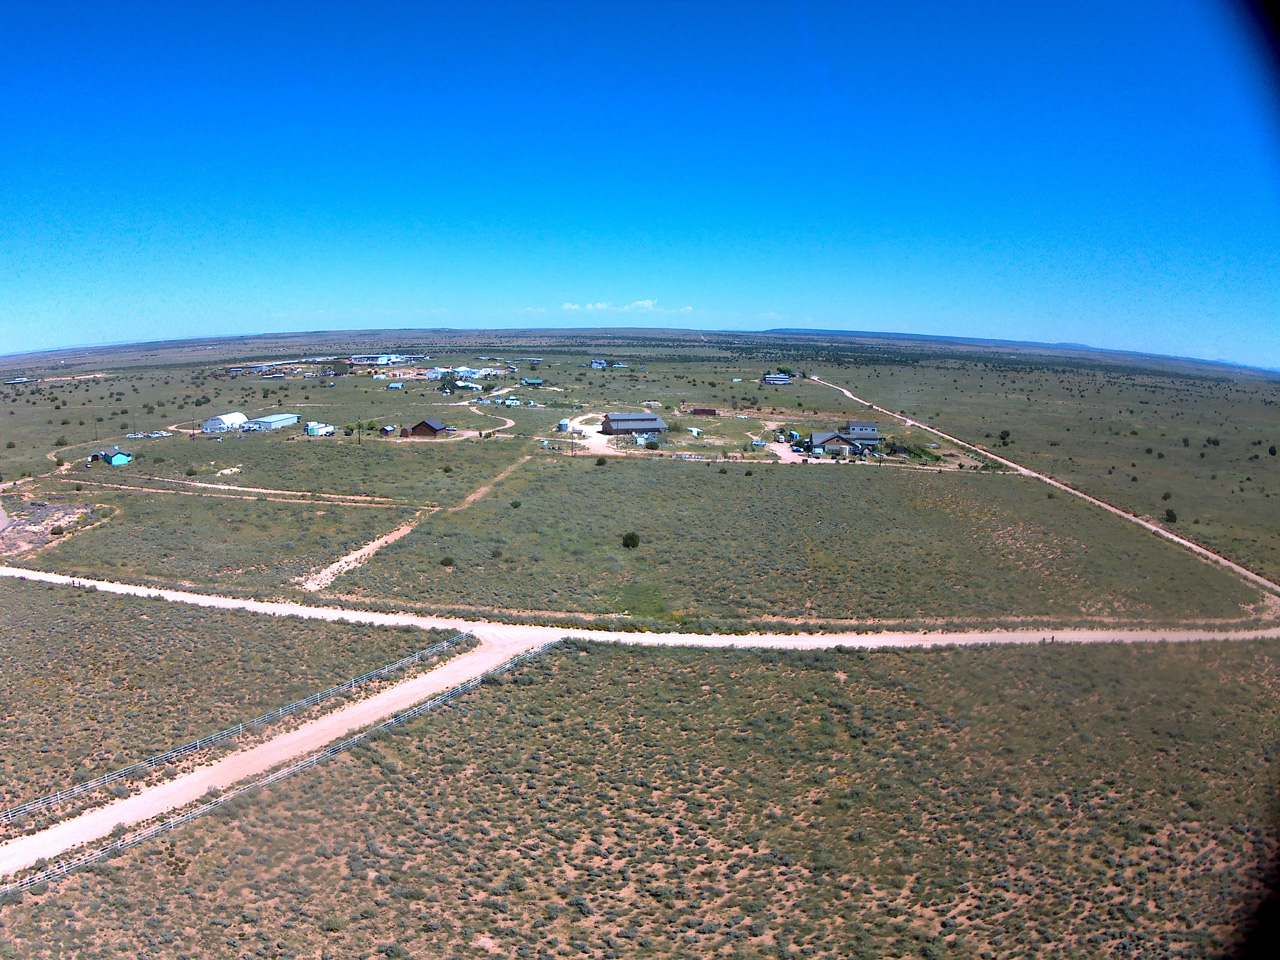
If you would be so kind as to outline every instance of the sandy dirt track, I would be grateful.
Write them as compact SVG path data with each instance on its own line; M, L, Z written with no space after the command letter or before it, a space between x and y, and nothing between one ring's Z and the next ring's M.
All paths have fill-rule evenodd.
M449 508L449 512L456 512L467 508L488 494L494 486L506 478L517 468L531 459L531 455L526 455L500 472L494 479L479 487L465 498L461 503Z
M317 592L328 586L339 576L361 565L383 547L400 539L410 533L421 519L421 513L414 520L401 526L342 557L300 582L301 589L311 592Z
M861 648L923 648L946 645L1023 644L1046 641L1077 642L1229 640L1262 637L1280 638L1280 628L1242 631L1172 630L1117 631L1083 629L861 634L853 632L813 635L761 634L710 636L674 633L641 633L462 621L458 619L239 599L73 577L0 565L0 576L68 586L89 587L112 593L271 615L395 626L403 625L469 631L482 642L479 647L430 671L397 684L371 698L343 707L256 747L232 754L175 779L0 846L0 877L106 837L117 824L134 825L194 803L211 788L224 789L288 761L305 757L339 738L365 728L492 669L516 655L549 640L576 637L640 645L738 648L821 649L840 645Z
M480 646L428 672L399 683L370 698L350 704L251 749L240 751L169 781L59 823L47 829L0 845L0 877L31 866L40 858L51 858L86 843L106 838L118 824L134 825L198 801L211 789L223 790L246 778L257 776L284 762L314 753L333 741L369 727L435 695L482 674L538 643L518 638L485 639Z
M1280 585L1263 577L1217 553L1175 533L1158 524L1135 515L1059 481L922 423L895 413L856 396L848 390L811 376L812 381L838 390L850 399L903 423L923 430L1015 471L1020 475L1038 480L1120 517L1187 549L1207 561L1227 568L1254 584L1280 595Z

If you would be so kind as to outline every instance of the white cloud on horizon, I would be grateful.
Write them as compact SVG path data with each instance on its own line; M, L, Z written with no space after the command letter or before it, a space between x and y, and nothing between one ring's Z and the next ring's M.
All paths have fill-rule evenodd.
M693 312L692 306L686 306L676 309L658 307L656 299L648 299L635 301L625 305L617 306L607 301L582 304L567 302L563 303L561 309L567 311L577 311L582 310L616 312L637 312L676 313Z

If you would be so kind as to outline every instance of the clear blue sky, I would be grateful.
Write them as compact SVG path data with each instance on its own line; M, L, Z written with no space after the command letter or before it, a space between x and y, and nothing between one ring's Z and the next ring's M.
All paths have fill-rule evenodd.
M0 353L67 345L199 335L349 327L647 325L740 329L801 326L1072 342L1280 366L1280 111L1269 71L1238 13L1210 0L1057 3L996 2L554 3L41 3L0 6Z

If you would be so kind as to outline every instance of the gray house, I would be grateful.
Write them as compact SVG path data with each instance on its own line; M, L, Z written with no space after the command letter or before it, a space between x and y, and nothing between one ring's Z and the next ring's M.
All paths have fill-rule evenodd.
M816 455L828 454L840 456L860 455L868 450L875 449L881 441L877 424L870 422L849 421L845 428L840 430L815 432L810 435L807 450Z

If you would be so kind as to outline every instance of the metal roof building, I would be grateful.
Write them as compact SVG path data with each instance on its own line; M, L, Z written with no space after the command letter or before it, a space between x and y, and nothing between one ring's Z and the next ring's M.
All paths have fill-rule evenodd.
M295 424L299 422L299 416L295 414L280 413L261 417L247 421L241 429L252 431L261 431L278 429Z
M248 418L241 412L232 412L226 414L215 416L204 422L201 429L205 433L221 433L239 429L246 423Z
M664 420L655 413L610 413L605 415L601 428L602 433L608 435L667 432L668 428Z

